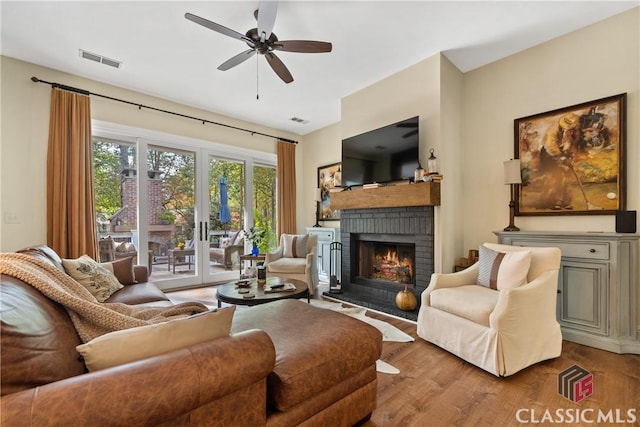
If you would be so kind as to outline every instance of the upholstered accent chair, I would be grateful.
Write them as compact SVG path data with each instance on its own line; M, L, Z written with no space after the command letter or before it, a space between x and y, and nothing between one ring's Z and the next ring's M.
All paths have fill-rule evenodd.
M210 247L210 261L225 265L226 270L230 270L235 267L239 268L240 261L240 257L244 252L245 243L243 230L229 232L228 236L221 237L217 247Z
M109 262L125 258L132 257L135 265L137 262L137 250L134 244L130 242L115 242L112 237L108 236L107 237L98 241L99 251L99 258L100 262Z
M421 296L421 307L418 315L417 332L418 336L497 376L509 376L537 362L557 357L561 354L562 340L560 326L556 319L557 287L561 253L557 247L517 247L484 242L480 247L479 261L465 270L449 274L433 274L429 285Z
M265 265L268 276L273 276L303 280L308 285L310 293L316 290L318 283L317 258L316 248L317 246L317 234L311 234L297 235L291 234L281 234L279 246L275 252L266 254L265 261Z

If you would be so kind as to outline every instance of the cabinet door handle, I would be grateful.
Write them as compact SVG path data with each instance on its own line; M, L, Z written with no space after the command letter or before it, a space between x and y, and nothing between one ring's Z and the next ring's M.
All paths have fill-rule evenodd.
M597 251L593 248L592 248L588 251L591 253L595 253Z

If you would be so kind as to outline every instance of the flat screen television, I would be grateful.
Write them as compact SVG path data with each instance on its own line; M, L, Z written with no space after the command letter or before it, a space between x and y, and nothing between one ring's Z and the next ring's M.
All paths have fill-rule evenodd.
M373 183L384 183L401 180L412 179L419 164L419 117L417 116L342 140L342 186L347 187Z

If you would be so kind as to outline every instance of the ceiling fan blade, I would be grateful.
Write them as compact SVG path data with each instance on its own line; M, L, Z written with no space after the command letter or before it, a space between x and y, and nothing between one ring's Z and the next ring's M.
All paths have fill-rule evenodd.
M267 61L276 74L286 83L291 83L293 80L293 78L289 71L282 61L274 54L271 52L265 54Z
M295 40L281 41L279 40L273 44L274 48L278 50L290 52L309 53L320 53L331 52L332 48L332 44L328 42L313 41L303 40Z
M402 134L402 138L407 138L418 134L419 131L417 130L413 130L409 132L408 132L403 135Z
M277 12L278 5L277 1L260 1L258 10L257 23L258 35L260 35L263 42L269 38L272 32L275 23ZM262 37L264 32L264 39Z
M254 41L242 34L221 25L195 15L189 13L185 13L185 17L186 19L227 36L249 43L251 46L255 46Z
M217 67L218 70L225 71L236 66L250 58L256 54L256 49L249 49L238 54L229 59Z

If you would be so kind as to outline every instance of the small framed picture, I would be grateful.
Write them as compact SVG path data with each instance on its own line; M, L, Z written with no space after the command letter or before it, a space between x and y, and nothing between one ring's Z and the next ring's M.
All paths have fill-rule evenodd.
M340 211L331 209L330 204L331 190L337 187L341 187L342 175L341 163L340 162L318 167L318 187L320 194L318 221L339 220L340 218Z

